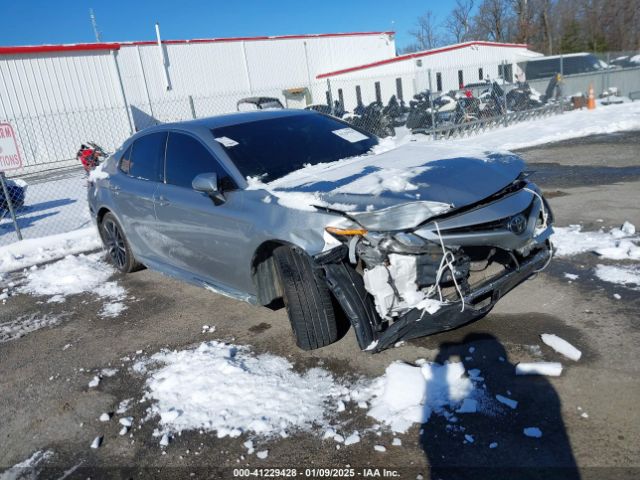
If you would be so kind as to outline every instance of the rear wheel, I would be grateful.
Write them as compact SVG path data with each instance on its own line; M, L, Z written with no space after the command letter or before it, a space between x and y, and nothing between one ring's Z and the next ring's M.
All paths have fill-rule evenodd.
M119 223L113 214L106 212L100 224L100 234L104 245L107 251L107 259L116 269L123 273L129 273L140 268L142 266L135 260L129 244Z
M304 253L293 248L283 246L276 249L273 254L279 278L283 292L283 300L290 320L297 344L302 350L312 350L328 345L336 341L338 337L337 323L330 293L324 279L313 267L309 256Z

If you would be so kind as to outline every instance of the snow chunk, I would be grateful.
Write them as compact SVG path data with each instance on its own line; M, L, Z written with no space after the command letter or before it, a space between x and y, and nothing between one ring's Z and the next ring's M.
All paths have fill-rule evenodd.
M463 363L447 363L443 365L435 363L426 362L419 367L399 362L395 362L387 367L385 374L373 388L373 394L368 415L388 425L394 432L406 432L413 423L423 423L428 420L432 412L444 413L445 408L456 408L461 406L465 400L475 393L472 381L465 374Z
M351 445L360 442L361 439L358 432L356 431L349 436L344 440L344 444L347 445Z
M402 444L402 442L400 438L394 437L392 441L392 445L395 446L401 446Z
M496 442L492 442L489 446L490 449L493 449L498 447L498 443Z
M133 417L129 416L130 417L124 417L119 419L119 423L124 426L129 428L130 427L132 426L133 421Z
M541 335L541 338L544 343L549 346L557 352L572 360L577 361L581 359L582 352L576 348L571 344L565 340L553 334L545 334L547 333Z
M473 435L467 434L464 435L465 440L469 443L474 443L475 439L474 439Z
M104 166L104 164L99 164L93 169L89 172L88 179L89 182L95 182L100 179L105 179L109 178L109 174L103 170Z
M537 375L556 376L560 376L562 371L562 365L557 362L535 362L533 363L521 363L517 364L515 369L516 375Z
M595 274L601 280L611 283L622 285L633 290L640 290L640 267L636 266L616 266L600 265L596 265ZM619 299L620 295L614 294L615 299Z
M538 438L542 437L542 431L537 427L526 427L528 428L524 428L523 432L525 436L534 438Z
M160 365L149 377L146 384L148 391L144 398L151 400L150 415L160 417L160 433L178 433L184 430L197 430L215 431L218 437L237 437L246 431L262 436L276 435L283 430L309 430L315 422L320 424L342 389L328 371L318 368L312 369L302 374L293 371L291 363L282 357L266 354L255 356L247 347L231 345L215 341L203 342L197 349L178 351L163 351L151 357L150 361ZM167 414L172 411L182 412L177 416Z
M112 414L104 412L106 413L102 413L99 418L99 421L103 422L107 422L110 421L111 417L111 415Z
M103 440L103 436L98 436L96 437L95 437L90 446L90 448L94 449L98 449L102 444Z
M386 447L385 447L381 445L374 445L374 450L378 452L386 452Z
M256 455L259 459L263 459L263 460L267 458L268 456L268 450L264 450L262 451L258 451L256 454Z
M564 277L572 281L574 281L578 279L579 277L578 275L569 273L564 273Z
M495 397L499 402L505 405L506 405L512 409L516 409L518 404L518 402L517 401L504 396L498 394Z
M100 382L101 378L98 376L94 376L90 382L88 383L88 387L90 388L94 388L98 386Z

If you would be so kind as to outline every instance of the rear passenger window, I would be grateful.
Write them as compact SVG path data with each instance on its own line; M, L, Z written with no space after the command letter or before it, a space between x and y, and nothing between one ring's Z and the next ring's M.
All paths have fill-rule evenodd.
M193 179L198 175L204 173L217 173L219 187L225 190L229 190L235 188L235 184L226 172L203 144L194 138L188 135L171 132L169 136L167 147L166 162L166 183L191 189Z
M132 177L140 179L159 182L163 180L163 167L164 156L167 134L166 132L159 132L144 136L136 140L127 150L123 155L120 165L120 169L125 173Z

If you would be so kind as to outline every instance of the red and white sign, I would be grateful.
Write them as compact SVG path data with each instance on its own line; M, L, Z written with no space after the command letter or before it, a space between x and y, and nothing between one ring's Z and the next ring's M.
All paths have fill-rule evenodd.
M6 123L0 123L0 171L5 171L19 169L22 167L22 160L19 152L14 130L10 124Z

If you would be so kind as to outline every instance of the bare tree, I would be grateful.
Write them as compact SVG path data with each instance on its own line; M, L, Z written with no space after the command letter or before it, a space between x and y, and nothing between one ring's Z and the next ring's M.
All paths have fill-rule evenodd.
M486 39L501 42L507 40L509 19L509 12L507 0L482 0L479 7L478 12L474 18L474 28L476 35Z
M419 50L425 50L434 48L442 44L442 38L439 27L437 23L436 18L432 11L428 10L423 15L418 18L415 28L408 32L415 38L415 44Z
M471 22L471 15L474 5L474 0L456 0L456 3L453 9L445 21L444 27L447 32L452 38L455 44L470 40Z
M534 19L533 2L529 0L511 0L512 7L516 20L516 26L515 41L518 43L528 43L533 35L534 33L534 24L533 17Z

